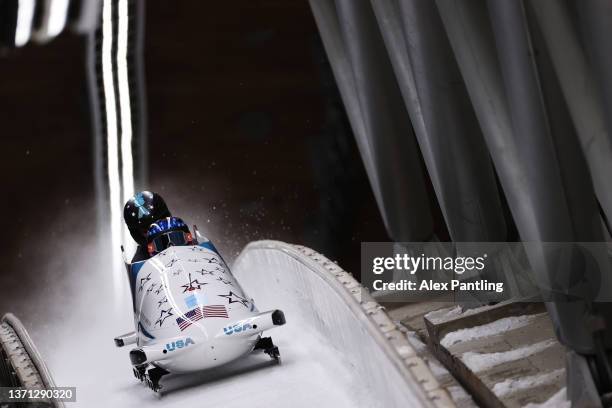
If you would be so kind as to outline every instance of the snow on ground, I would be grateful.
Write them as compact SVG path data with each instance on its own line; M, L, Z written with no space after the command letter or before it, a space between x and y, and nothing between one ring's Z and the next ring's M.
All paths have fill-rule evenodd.
M498 365L512 361L515 361L538 353L556 344L556 341L551 339L503 352L485 353L471 352L467 352L462 355L461 359L472 371L477 372L485 371Z
M438 380L446 375L450 375L447 369L437 360L430 354L426 344L423 343L416 332L409 331L406 333L406 337L416 352L418 356L424 358L428 365L431 372L434 376Z
M435 324L448 320L452 318L457 317L462 314L463 310L462 310L461 306L456 306L454 307L441 309L432 311L425 314L424 317L431 322Z
M565 387L561 389L548 400L540 404L530 403L522 408L571 408L571 403L567 399L567 393Z
M452 399L457 403L468 401L473 401L471 395L466 392L462 387L457 385L458 386L451 386L447 387L447 390L450 394Z
M452 377L449 371L436 359L429 352L426 344L422 342L417 333L413 331L406 331L406 337L416 352L420 357L424 358L433 375L440 383L444 383L448 382L448 377ZM460 405L465 408L468 407L476 407L470 395L459 385L452 385L445 387L453 401L458 405Z
M551 384L565 373L565 369L558 369L547 373L513 379L508 379L494 385L493 390L494 394L499 397L502 398L508 395L523 389L532 388L543 385Z
M441 345L447 348L458 343L477 339L487 337L526 326L531 322L543 314L534 315L512 316L500 319L484 325L462 329L452 332L446 334L441 341Z
M479 313L488 309L490 309L490 306L486 305L470 308L465 308L465 306L458 305L453 307L444 308L432 311L425 314L424 317L430 321L435 324L441 323L456 318L463 317Z
M424 352L427 351L427 347L425 343L423 343L416 332L412 331L408 331L406 334L407 339L418 355L420 355Z
M446 375L450 375L449 371L439 362L437 360L431 359L427 359L427 363L432 373L436 379L438 379L442 378Z
M426 344L421 341L416 332L412 331L407 331L406 336L411 345L420 357L424 358L430 369L435 378L439 380L445 376L450 374L448 370L436 359L430 354L427 348Z

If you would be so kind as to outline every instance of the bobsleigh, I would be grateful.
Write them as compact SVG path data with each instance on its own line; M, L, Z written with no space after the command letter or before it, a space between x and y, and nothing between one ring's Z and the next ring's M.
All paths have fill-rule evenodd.
M198 233L194 226L196 234L194 245L180 246L171 246L147 260L130 264L126 263L133 301L135 331L116 337L115 344L119 347L134 345L129 354L135 376L156 392L161 388L160 381L162 376L171 373L187 373L212 368L240 358L256 350L261 350L280 363L280 353L270 337L262 337L263 332L286 323L282 310L259 312L252 299L248 298L213 244Z

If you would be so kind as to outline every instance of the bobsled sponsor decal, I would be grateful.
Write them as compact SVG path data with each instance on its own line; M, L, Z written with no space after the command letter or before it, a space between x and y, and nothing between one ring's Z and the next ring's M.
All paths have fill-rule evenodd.
M179 349L187 347L191 344L195 344L194 340L193 340L189 337L188 337L183 340L182 339L168 343L166 343L165 347L165 351L171 352L175 350L175 349Z
M230 335L245 332L248 330L253 330L253 326L249 323L241 323L230 326L223 328L225 335Z

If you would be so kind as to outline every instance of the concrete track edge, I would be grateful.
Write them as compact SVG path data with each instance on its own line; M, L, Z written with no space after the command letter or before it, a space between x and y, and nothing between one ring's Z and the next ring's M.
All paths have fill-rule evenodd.
M1 322L9 326L18 338L20 343L18 349L21 348L24 350L26 355L21 354L21 360L18 365L14 364L16 370L35 370L36 372L25 373L19 376L26 376L37 379L33 381L33 388L51 388L56 386L50 372L38 350L21 321L17 317L11 313L7 313L2 317ZM62 408L66 405L60 401L53 401L53 407ZM27 387L24 383L22 386Z

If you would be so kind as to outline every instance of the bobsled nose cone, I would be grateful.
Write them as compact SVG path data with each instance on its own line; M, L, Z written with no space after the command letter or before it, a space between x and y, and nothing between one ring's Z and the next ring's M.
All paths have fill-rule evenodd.
M272 314L272 319L273 325L277 326L284 325L286 322L285 316L283 312L282 311L277 309Z

